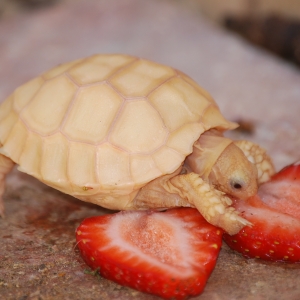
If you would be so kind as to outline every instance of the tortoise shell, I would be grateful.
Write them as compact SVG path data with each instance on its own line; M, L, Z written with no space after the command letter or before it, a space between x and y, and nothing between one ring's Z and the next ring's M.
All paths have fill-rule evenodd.
M60 65L19 87L0 105L0 152L18 164L20 170L61 191L86 201L95 203L108 208L119 208L118 201L130 201L141 187L156 178L173 172L181 166L185 159L193 150L193 145L202 133L212 128L222 131L234 128L234 124L226 120L221 114L215 102L207 92L200 87L189 77L177 70L151 61L127 55L95 55L90 57Z

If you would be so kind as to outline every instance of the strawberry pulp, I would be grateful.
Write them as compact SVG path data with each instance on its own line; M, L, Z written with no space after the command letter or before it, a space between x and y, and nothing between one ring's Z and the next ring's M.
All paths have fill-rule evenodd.
M98 269L102 276L118 283L145 292L155 294L166 299L184 299L188 296L195 296L201 293L215 265L222 241L222 231L206 222L196 209L188 208L177 208L162 212L137 211L123 212L115 214L89 218L83 221L76 231L77 242L82 256L86 263L94 270Z

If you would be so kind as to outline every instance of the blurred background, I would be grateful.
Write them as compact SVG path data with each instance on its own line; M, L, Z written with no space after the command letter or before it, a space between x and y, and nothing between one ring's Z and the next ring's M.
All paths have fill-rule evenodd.
M229 0L225 1L219 0L168 0L188 8L206 17L213 22L220 25L241 35L251 43L264 48L285 59L287 59L298 65L300 64L300 0ZM57 5L62 2L73 2L82 0L0 0L0 14L1 18L6 18L18 14L26 13L40 9L45 9L50 6Z
M285 17L300 18L300 4L298 0L229 0L225 1L219 0L169 0L171 1L180 3L194 9L196 9L213 20L221 23L225 15L233 14L237 16L246 15L252 15L263 16L271 14L278 14ZM44 7L60 2L66 2L83 1L81 0L0 0L1 16L8 16L17 12L21 12L25 10Z

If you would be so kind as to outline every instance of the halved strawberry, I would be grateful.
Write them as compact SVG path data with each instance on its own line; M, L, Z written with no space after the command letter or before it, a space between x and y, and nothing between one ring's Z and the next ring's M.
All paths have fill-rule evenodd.
M195 296L201 293L205 286L207 280L215 265L222 241L222 231L206 222L196 209L188 208L177 208L163 212L133 211L88 218L83 221L76 231L76 237L81 254L86 263L94 270L98 269L102 276L118 283L147 293L151 293L167 299L183 299L189 296Z
M285 168L273 176L270 181L263 184L259 187L258 195L250 199L246 202L240 201L236 201L234 207L241 212L241 216L250 221L254 225L251 227L244 227L238 234L231 236L225 233L224 239L231 248L241 253L246 257L251 258L260 258L265 260L291 262L300 262L300 165L299 162Z

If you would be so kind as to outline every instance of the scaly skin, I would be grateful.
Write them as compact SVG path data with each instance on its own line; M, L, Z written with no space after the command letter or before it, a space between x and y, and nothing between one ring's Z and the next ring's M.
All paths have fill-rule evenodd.
M192 173L181 175L174 177L166 183L165 189L171 193L177 193L183 198L188 200L188 202L195 206L209 223L222 228L231 235L237 233L246 225L251 226L251 223L239 216L237 211L233 207L229 207L232 203L231 199L227 197L224 193L216 189L202 179L198 174Z
M256 144L253 143L249 141L243 140L239 141L235 141L234 144L238 146L244 153L247 158L256 166L258 173L258 183L261 184L269 180L274 173L275 175L275 169L270 157L267 155L266 151Z

